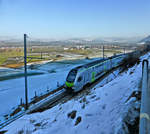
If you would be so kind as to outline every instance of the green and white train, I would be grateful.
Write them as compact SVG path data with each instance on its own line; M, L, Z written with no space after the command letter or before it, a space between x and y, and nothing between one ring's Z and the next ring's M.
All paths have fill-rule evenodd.
M95 80L99 78L107 72L113 68L118 66L122 63L123 59L127 58L128 56L128 54L120 54L122 55L113 56L109 58L97 60L93 62L83 65L73 68L68 74L67 79L66 77L65 87L68 91L73 92L77 92L81 90L84 86L95 81Z

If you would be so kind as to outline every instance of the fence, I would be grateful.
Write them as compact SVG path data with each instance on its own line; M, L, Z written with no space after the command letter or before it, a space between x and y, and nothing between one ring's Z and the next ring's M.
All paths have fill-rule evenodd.
M148 83L149 78L148 75L148 60L144 60L142 66L142 89L141 102L140 117L140 123L139 134L150 134L150 89Z

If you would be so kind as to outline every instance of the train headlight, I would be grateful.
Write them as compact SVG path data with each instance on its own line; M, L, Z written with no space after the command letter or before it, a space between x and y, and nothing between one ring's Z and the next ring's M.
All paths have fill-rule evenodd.
M71 83L66 81L65 84L68 88L69 86L69 88L74 86L74 83Z

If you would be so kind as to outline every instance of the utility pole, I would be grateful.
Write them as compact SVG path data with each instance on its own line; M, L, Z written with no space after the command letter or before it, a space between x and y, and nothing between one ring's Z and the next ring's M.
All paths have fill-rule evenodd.
M125 47L124 49L124 55L125 53Z
M25 103L26 101L25 108L27 111L28 107L28 94L27 81L27 53L26 55L27 51L26 46L26 40L27 36L28 35L24 34L24 69L25 83Z
M104 58L104 44L103 46L103 60Z
M41 53L41 60L42 58L42 51Z

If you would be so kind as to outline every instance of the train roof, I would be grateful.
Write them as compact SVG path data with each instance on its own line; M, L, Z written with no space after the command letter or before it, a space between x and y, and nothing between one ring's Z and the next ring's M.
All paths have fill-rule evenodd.
M109 58L107 58L103 58L105 59L101 59L94 61L91 62L80 66L78 66L72 69L72 70L76 70L77 71L81 69L89 68L99 63L103 62ZM121 55L117 55L110 57L111 58L113 58L124 55L125 54L119 54Z
M94 61L91 62L80 66L78 66L72 69L73 70L77 70L77 71L84 68L88 68L93 66L97 64L106 60L106 57L105 59L101 59Z
M88 63L82 66L85 68L88 68L97 64L106 60L107 59L102 59L98 60Z

